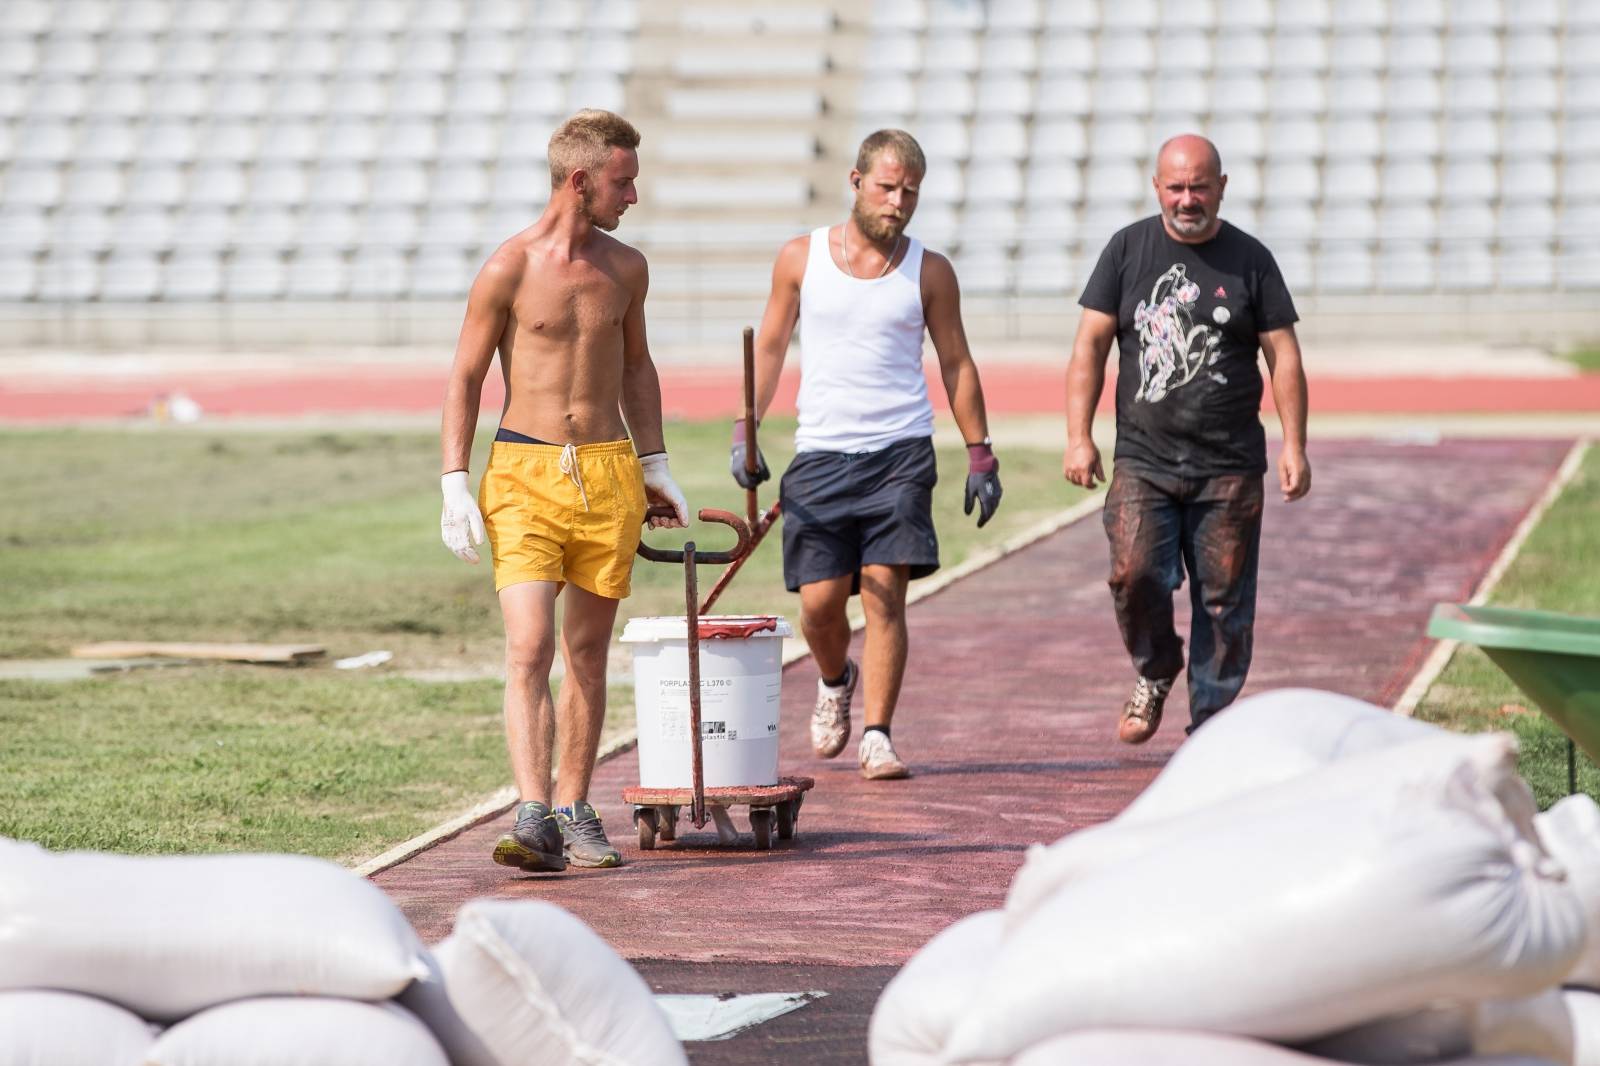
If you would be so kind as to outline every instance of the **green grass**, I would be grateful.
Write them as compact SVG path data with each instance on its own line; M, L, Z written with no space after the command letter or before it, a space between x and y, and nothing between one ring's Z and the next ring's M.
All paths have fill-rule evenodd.
M396 654L390 666L346 675L322 668L278 669L220 665L129 673L69 683L0 682L0 833L62 846L145 852L266 849L359 860L415 834L507 782L496 681L421 683L399 675L413 669L493 670L500 660L503 635L489 567L461 564L438 543L437 436L432 431L362 432L248 431L202 428L0 431L0 658L61 657L77 643L115 639L323 643L335 657L386 647ZM982 532L960 510L966 458L959 446L941 449L936 517L946 567L1067 506L1083 494L1063 484L1054 450L1004 451L1005 506ZM743 494L727 475L727 425L720 422L667 426L675 474L693 507L716 506L743 513ZM778 530L774 530L717 608L794 614L798 599L782 589ZM640 562L620 617L682 612L682 568ZM608 733L632 724L628 678L613 678ZM786 464L792 425L775 421L763 444L775 472ZM694 532L708 549L725 546L727 531L714 527ZM473 468L481 473L488 434L481 432ZM657 532L651 542L670 547L684 536ZM719 571L703 569L703 588Z
M1600 615L1600 505L1600 449L1591 449L1575 477L1535 530L1493 593L1491 603L1516 608L1533 608L1590 616ZM1523 743L1520 767L1543 807L1567 794L1566 736L1541 714L1502 713L1502 708L1531 707L1530 701L1476 648L1463 646L1417 708L1417 717L1463 730L1512 729ZM1600 771L1579 753L1579 789L1600 799Z
M438 823L503 785L507 778L497 682L437 684L323 671L217 666L127 674L71 683L0 681L0 733L6 737L0 787L0 835L33 840L53 848L91 848L148 853L245 850L306 852L355 862ZM612 693L610 717L614 729L627 709L627 690Z
M1565 358L1572 363L1580 370L1586 373L1600 373L1600 345L1589 345L1572 349L1565 353Z

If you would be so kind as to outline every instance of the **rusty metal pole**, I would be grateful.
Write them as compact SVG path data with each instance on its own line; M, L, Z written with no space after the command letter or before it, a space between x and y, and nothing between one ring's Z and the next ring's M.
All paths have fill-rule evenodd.
M692 750L692 777L693 799L690 813L693 824L701 829L707 820L704 796L698 626L699 620L695 549L694 541L684 544L683 554L686 577L686 607L690 726Z
M754 330L748 326L743 329L743 370L745 430L746 441L745 470L753 478L758 469L757 432L755 406L754 357ZM756 487L746 489L747 521L752 530L758 525L759 507Z

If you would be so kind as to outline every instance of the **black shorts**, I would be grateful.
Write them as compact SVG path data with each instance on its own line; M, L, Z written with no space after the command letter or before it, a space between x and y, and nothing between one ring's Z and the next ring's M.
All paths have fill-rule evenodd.
M932 517L932 492L937 480L935 454L930 438L912 438L871 453L806 452L797 455L780 481L785 586L792 592L807 584L854 574L852 592L858 592L860 569L866 565L908 565L911 579L927 576L938 569L938 545Z

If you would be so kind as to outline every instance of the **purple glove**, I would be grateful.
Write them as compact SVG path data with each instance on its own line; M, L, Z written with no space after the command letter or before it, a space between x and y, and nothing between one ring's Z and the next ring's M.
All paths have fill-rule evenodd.
M979 517L977 525L980 529L987 523L998 508L1002 495L1002 487L998 475L999 463L989 444L985 443L967 446L969 457L969 469L965 490L964 513L971 515L975 500L979 506Z

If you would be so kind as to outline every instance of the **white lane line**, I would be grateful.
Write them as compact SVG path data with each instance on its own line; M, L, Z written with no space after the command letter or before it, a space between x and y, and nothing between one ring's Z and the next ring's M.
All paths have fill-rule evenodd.
M1539 499L1528 511L1477 587L1467 605L1475 606L1486 603L1491 593L1522 549L1527 539L1579 470L1590 445L1590 440L1582 439L1574 444ZM1392 708L1395 714L1411 717L1429 689L1446 668L1457 649L1458 641L1441 640L1435 646Z
M727 1039L826 996L825 990L791 993L758 993L727 996L705 995L657 994L654 999L666 1015L676 1037L681 1041L710 1041Z

